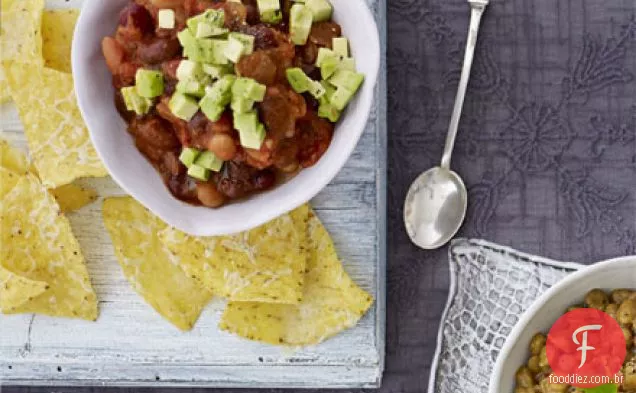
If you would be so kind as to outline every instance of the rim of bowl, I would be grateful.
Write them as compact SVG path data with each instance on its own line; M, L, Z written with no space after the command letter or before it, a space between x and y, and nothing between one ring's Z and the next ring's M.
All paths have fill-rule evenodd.
M322 176L301 191L290 196L285 204L277 204L266 209L259 209L259 213L249 215L240 220L222 223L224 229L210 225L204 227L184 218L178 222L163 214L152 206L143 196L127 187L117 174L113 172L98 145L94 140L88 108L79 98L82 94L77 83L73 83L80 111L88 129L91 140L102 162L112 179L128 194L169 225L195 236L214 236L232 234L252 229L292 210L312 199L330 183L342 169L351 156L367 126L372 106L375 100L373 96L368 100L361 101L358 109L363 115L363 120L354 129L355 133L351 143L341 147L342 154L332 158L332 165L326 167ZM360 10L360 25L366 25L375 33L370 36L364 50L370 50L370 60L373 64L372 68L365 76L365 84L367 80L372 91L376 89L381 60L381 50L378 26L372 13L364 0L346 0L346 2L355 4ZM88 72L87 66L82 64L79 54L79 48L85 40L79 33L85 24L89 13L85 10L100 2L84 2L74 33L71 57L74 81L77 82L80 73L85 76ZM210 209L201 205L200 209ZM255 194L253 198L258 198L259 194ZM294 182L294 177L288 181ZM81 81L88 79L84 76Z
M542 294L524 313L510 333L504 344L497 358L490 380L489 393L501 393L501 376L506 359L508 358L513 347L517 342L520 335L526 326L554 295L573 284L581 278L605 269L610 265L636 265L636 255L609 259L587 266L569 275Z

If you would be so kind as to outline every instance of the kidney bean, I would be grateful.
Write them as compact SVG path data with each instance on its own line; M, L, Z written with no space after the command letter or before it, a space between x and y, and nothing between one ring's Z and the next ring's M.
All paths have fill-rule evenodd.
M137 56L143 63L150 64L155 64L172 59L180 54L181 50L181 46L176 38L155 38L151 40L142 42L138 47L137 52Z

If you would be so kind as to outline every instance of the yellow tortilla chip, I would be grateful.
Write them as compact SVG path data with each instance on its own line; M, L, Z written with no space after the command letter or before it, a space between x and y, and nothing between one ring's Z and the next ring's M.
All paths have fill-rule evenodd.
M48 284L44 282L30 280L21 276L17 275L10 271L0 266L0 311L4 313L9 313L18 307L40 295L49 288Z
M76 9L65 9L63 10L46 10L43 15L42 22L43 57L46 66L62 72L71 73L71 47L74 29L80 11Z
M41 28L42 16L45 4L45 0L1 0L0 47L0 55L3 61L8 60L13 60L23 62L35 62L41 64L42 60L42 49Z
M94 189L86 188L73 184L68 184L51 190L50 191L55 198L63 212L71 212L79 209L93 202L97 199L97 193Z
M0 65L0 104L8 103L11 99L11 97L9 88L3 69Z
M25 155L19 150L10 145L4 138L0 138L0 167L2 167L15 172L19 174L26 174L29 170L29 163Z
M30 153L43 184L49 188L54 188L71 182L78 177L99 177L108 175L92 145L75 100L72 75L31 64L24 64L12 62L4 62L5 72L27 136Z
M304 229L306 225L308 207L304 205L290 213L282 216L258 228L232 236L212 237L192 237L172 228L165 229L160 235L161 239L173 253L180 255L179 264L189 276L195 277L205 287L212 291L215 295L238 301L254 301L293 304L301 302L303 280L306 262L306 252L304 248L306 237Z
M308 226L308 245L309 255L302 302L297 305L287 305L246 302L230 302L222 317L220 328L249 339L268 343L298 346L316 344L348 328L355 326L361 317L366 313L373 301L372 296L357 286L346 273L337 257L333 243L327 231L317 217L311 211Z
M61 213L53 198L33 174L19 176L18 182L2 200L0 204L0 266L28 280L44 282L49 285L49 290L9 311L9 313L35 313L92 320L97 319L97 299L92 287L79 245L72 233L70 223Z
M205 306L213 295L198 285L196 281L186 275L172 258L171 254L159 240L158 233L167 225L130 197L106 199L103 207L104 221L112 240L117 257L125 275L136 291L160 314L171 323L183 330L191 329Z

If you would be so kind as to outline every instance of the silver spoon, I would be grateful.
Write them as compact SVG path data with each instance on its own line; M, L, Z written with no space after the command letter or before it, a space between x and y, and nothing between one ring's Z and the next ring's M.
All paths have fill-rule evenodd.
M454 172L450 168L451 157L457 133L467 86L469 80L480 23L489 0L469 0L471 11L471 17L466 49L462 71L442 159L440 166L432 168L418 176L412 184L407 194L404 207L404 220L408 235L415 244L424 249L436 249L448 242L458 231L465 217L467 206L467 190L461 178Z

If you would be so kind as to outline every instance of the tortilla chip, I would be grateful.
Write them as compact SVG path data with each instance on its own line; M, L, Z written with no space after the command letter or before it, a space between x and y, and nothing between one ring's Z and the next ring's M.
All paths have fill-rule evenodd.
M39 281L35 281L19 276L0 266L0 312L6 313L10 313L11 311L45 292L49 288L47 283Z
M79 209L95 201L98 196L96 191L92 189L83 187L73 184L68 184L57 188L50 190L63 212L71 212Z
M0 266L26 279L48 283L50 288L44 293L12 309L8 313L36 313L93 320L97 319L97 299L90 282L84 259L77 241L73 236L69 222L61 213L54 199L33 174L21 175L16 184L2 200L0 206L0 242L3 246L0 250Z
M77 19L79 15L79 10L75 9L66 9L62 10L46 10L43 15L42 22L43 57L46 66L62 72L71 73L71 47L74 30Z
M232 236L212 237L193 237L172 228L165 229L160 235L161 239L173 253L180 255L179 264L189 276L195 277L205 287L212 291L215 295L238 301L255 301L277 303L296 304L301 301L303 280L306 262L306 252L304 248L306 237L305 230L308 206L304 205L290 213L282 216L258 228Z
M0 137L0 167L2 167L17 173L20 174L26 174L29 170L29 163L27 157L19 150L10 145L8 141Z
M23 62L34 62L40 64L42 63L42 47L41 28L42 16L45 4L45 0L1 0L0 46L0 55L3 61L12 60Z
M3 104L8 102L12 99L11 98L9 87L5 77L4 72L1 66L0 67L0 104Z
M283 305L249 302L230 302L221 318L220 328L249 339L268 343L298 346L316 344L348 328L354 327L373 302L372 296L357 286L346 273L337 257L333 243L327 231L317 217L310 211L308 226L308 243L309 256L302 303L295 305Z
M54 188L71 182L78 177L99 177L108 175L92 145L75 100L72 75L31 64L4 62L5 72L27 136L30 153L43 184L49 188Z
M158 233L167 225L130 197L106 198L103 208L104 222L110 234L117 257L125 275L136 291L160 314L171 323L183 330L191 329L205 306L213 295L198 285L196 281L186 275L172 258L171 254L159 240Z

